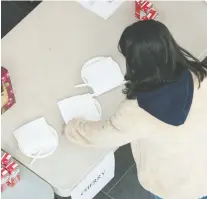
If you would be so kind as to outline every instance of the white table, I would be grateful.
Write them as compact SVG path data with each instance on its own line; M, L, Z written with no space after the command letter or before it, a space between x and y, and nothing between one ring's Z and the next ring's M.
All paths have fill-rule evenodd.
M63 122L60 114L56 102L70 96L87 92L87 88L74 89L74 85L81 83L80 70L84 62L90 58L96 56L110 56L119 63L124 73L125 62L117 49L117 45L121 34L125 27L135 21L134 14L134 2L127 2L122 5L111 18L106 21L80 6L78 3L69 1L63 2L50 2L44 1L7 35L2 39L2 65L8 69L10 73L17 102L12 108L3 114L2 119L2 148L9 152L21 162L28 167L38 175L52 185L56 193L62 196L69 196L71 191L100 161L104 156L108 153L109 149L97 149L83 148L70 144L61 134ZM197 56L207 45L207 29L203 24L203 19L207 17L206 4L202 2L154 2L158 9L160 15L160 19L166 23L172 31L179 42L186 47ZM41 160L37 160L32 167L28 166L31 160L23 155L19 150L16 142L12 134L13 130L28 122L42 116L45 117L48 123L58 131L60 138L60 143L55 153L51 156ZM97 98L103 107L103 118L107 118L114 113L120 102L124 97L121 92L121 88L118 88L108 93Z

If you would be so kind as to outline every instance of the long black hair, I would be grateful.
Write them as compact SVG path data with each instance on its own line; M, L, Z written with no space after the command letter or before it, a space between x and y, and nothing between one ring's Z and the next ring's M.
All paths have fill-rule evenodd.
M148 20L146 21L140 21L133 24L127 27L122 34L119 43L119 49L126 59L126 71L125 80L127 80L126 87L124 91L128 99L132 99L136 98L138 92L143 92L150 91L171 83L177 81L184 71L189 70L195 74L198 79L199 85L204 79L207 75L207 57L201 62L186 50L177 44L170 32L166 26L160 22L152 20Z

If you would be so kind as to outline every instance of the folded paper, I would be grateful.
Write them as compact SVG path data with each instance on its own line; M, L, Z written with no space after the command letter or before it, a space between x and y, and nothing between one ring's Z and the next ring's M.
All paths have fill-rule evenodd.
M85 8L93 12L99 16L105 19L108 19L120 6L123 2L123 0L91 0L77 0L78 4L79 3Z

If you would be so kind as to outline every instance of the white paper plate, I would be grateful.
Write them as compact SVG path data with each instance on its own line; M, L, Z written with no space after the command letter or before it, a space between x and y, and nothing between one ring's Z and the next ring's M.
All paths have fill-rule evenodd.
M89 87L87 86L91 87L92 86L88 85L88 81L86 80L84 76L83 69L95 62L100 61L102 59L108 58L106 57L95 57L89 60L82 66L81 73L81 77L84 83L83 84L79 84L74 87L76 88L85 87Z
M51 130L51 131L55 137L57 142L56 147L49 152L47 153L39 154L39 153L35 155L33 154L25 154L25 153L22 149L22 147L18 144L19 147L21 152L28 157L35 159L44 158L53 154L57 148L59 142L59 138L57 133L56 131L52 126L48 125Z
M91 59L86 62L83 66L81 70L81 77L86 86L91 86L89 85L88 85L88 81L86 80L84 76L84 72L83 72L85 68L89 66L93 63L97 62L103 59L106 59L108 57L95 57Z

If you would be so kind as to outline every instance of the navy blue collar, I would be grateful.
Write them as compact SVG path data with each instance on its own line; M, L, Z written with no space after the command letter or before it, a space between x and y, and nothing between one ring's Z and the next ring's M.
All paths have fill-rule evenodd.
M160 88L150 92L146 92L138 93L137 95L137 99L139 106L156 118L166 123L175 126L183 125L186 120L190 110L193 98L194 89L194 85L191 73L189 71L185 71L187 72L184 72L180 79L173 83Z

